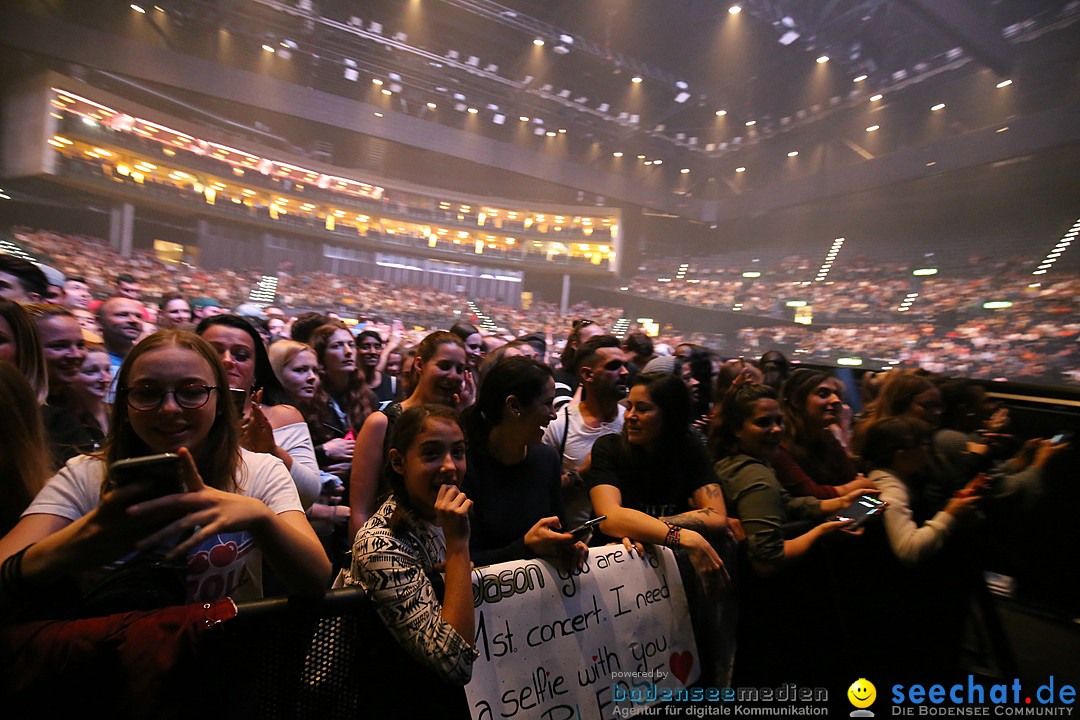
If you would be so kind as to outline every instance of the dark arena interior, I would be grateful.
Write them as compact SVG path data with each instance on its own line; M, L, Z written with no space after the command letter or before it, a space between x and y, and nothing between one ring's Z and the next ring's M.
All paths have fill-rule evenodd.
M18 469L6 485L0 545L5 718L103 711L118 717L188 717L207 701L240 717L587 717L866 713L852 681L876 683L876 714L1070 714L1080 678L1080 492L1075 435L1080 429L1080 213L1080 3L1075 0L261 0L4 0L0 8L0 321L0 397L11 406L0 462ZM118 582L88 600L85 577L100 567L126 574L164 532L114 530L146 505L117 509L126 486L106 469L88 502L47 480L55 473L189 448L200 491L181 458L173 529L201 539L207 526L244 536L202 554L202 564L261 548L236 576L181 578L181 598L132 601ZM666 580L636 602L682 630L650 645L637 625L622 661L585 644L621 616L628 597L604 587L597 565L617 541L672 550ZM527 632L528 604L493 616L557 578L570 582L586 544L601 603L555 611ZM212 481L209 444L220 436L245 468L269 453L291 499L259 499L232 475ZM405 444L451 426L465 441L427 500ZM150 359L199 347L216 348L229 384L147 376ZM402 532L395 507L432 532L411 586L390 587L400 564L378 565ZM830 519L858 490L889 500L856 534ZM46 437L29 435L5 378L12 365L18 392L37 393ZM681 428L652 371L683 378L691 414ZM547 514L570 524L575 494L585 518L604 514L588 541L542 525ZM558 459L554 506L538 501L540 447ZM562 677L546 672L528 637L558 645ZM465 347L464 361L437 371L430 343ZM408 436L414 406L451 405L461 418L433 414ZM625 677L648 677L659 696L624 697ZM460 540L470 552L476 617L466 602ZM48 293L21 279L26 265L43 266ZM61 412L87 441L58 442ZM292 532L318 551L318 573L294 545ZM220 498L194 506L205 492L246 500L246 516ZM662 695L673 677L698 695ZM667 595L672 573L682 577L681 605ZM590 450L598 427L622 438ZM237 387L235 413L214 393ZM306 356L311 381L287 377ZM293 451L282 438L287 425L303 436ZM486 576L483 566L506 562L520 568ZM207 320L216 313L245 319L235 326ZM590 701L563 696L563 678ZM647 648L672 651L650 667ZM771 687L769 699L737 691ZM506 650L504 676L491 654ZM541 390L521 390L535 371Z

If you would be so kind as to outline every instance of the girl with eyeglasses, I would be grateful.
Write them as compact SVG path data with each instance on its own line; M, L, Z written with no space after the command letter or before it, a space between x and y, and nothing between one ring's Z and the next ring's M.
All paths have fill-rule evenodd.
M228 398L229 385L224 366L213 347L192 332L164 329L139 342L125 359L118 376L118 395L102 453L75 457L40 492L14 529L0 540L0 605L7 614L53 595L54 585L75 576L83 594L126 567L158 573L164 565L177 568L186 592L174 602L155 600L155 604L210 602L227 597L239 600L261 597L261 563L263 556L291 593L321 593L327 584L331 566L304 514L292 479L279 459L241 449L238 414ZM165 453L180 455L178 484L158 495L164 476L149 474L119 488L109 469L121 460Z

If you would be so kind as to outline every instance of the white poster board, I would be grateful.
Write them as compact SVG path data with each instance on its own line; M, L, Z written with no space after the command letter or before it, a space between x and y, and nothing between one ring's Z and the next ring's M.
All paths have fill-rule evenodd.
M649 706L664 696L663 690L678 691L697 680L701 670L682 583L672 551L658 546L644 559L630 555L620 544L591 548L588 563L581 572L567 573L542 560L518 561L474 569L473 590L479 655L466 691L473 719L597 720L621 716L619 709Z

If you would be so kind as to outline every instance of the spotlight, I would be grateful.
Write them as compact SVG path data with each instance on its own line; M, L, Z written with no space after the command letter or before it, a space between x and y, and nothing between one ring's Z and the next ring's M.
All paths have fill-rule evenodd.
M631 78L631 82L637 84L641 83L643 79L639 76L635 76Z
M542 38L535 38L533 42L534 45L540 47L544 46L545 42Z

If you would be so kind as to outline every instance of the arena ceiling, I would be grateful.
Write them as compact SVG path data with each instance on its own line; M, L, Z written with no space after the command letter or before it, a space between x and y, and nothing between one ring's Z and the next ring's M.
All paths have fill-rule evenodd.
M725 221L820 222L846 213L955 221L957 202L941 190L962 192L971 217L1023 210L1007 199L1037 192L1056 222L1075 211L1078 174L1065 159L1075 157L1076 129L1041 145L1022 142L990 153L976 137L1003 128L1013 116L977 97L996 82L1022 76L1018 114L1036 116L1078 104L1078 3L1064 0L820 0L746 0L720 3L688 0L366 0L165 0L139 7L119 0L31 0L4 4L58 24L61 40L85 29L263 75L353 101L427 128L462 131L526 153L557 158L564 170L544 175L545 164L532 161L535 173L400 142L391 132L325 125L258 103L246 105L148 74L80 66L87 81L148 101L165 96L176 100L169 112L198 107L203 121L215 117L287 138L297 150L332 153L337 163L433 184L456 183L463 191L494 195L511 187L522 196L562 202L621 202L692 220L706 228ZM877 92L883 94L897 131L882 130L880 147L853 137L867 128L866 111ZM65 42L33 47L33 56L61 72L73 66ZM950 117L935 129L924 119L933 97L948 94ZM891 159L927 146L951 161L899 164ZM26 53L26 44L8 41L7 53ZM964 173L964 182L949 181L952 172ZM965 109L952 100L966 92Z

